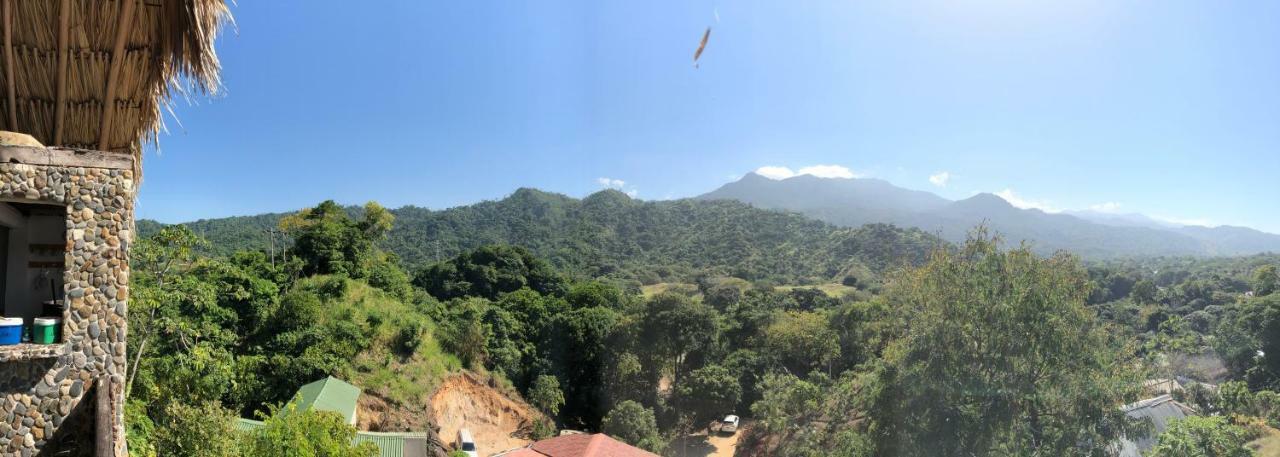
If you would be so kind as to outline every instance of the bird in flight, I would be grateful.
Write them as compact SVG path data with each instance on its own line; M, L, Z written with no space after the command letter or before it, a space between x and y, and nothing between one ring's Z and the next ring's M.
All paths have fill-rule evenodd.
M711 27L708 27L705 32L697 49L693 57L695 68L698 68L698 61L704 50L708 42L711 31Z

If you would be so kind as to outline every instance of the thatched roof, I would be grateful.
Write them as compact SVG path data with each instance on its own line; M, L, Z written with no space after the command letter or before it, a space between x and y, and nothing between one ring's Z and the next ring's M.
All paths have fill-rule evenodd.
M231 18L224 0L0 0L0 20L3 25L0 65L0 129L28 133L47 145L141 154L141 143L154 141L161 126L161 110L175 94L212 93L219 88L219 63L212 44L219 28Z

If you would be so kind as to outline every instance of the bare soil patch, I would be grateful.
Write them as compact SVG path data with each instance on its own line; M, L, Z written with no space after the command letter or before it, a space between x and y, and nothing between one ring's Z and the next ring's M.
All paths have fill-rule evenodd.
M435 424L439 427L439 436L449 447L455 443L459 429L467 428L473 436L480 455L490 455L503 451L525 446L530 443L529 434L533 423L543 416L529 405L488 385L469 372L452 376L444 380L432 396L430 403L431 414Z

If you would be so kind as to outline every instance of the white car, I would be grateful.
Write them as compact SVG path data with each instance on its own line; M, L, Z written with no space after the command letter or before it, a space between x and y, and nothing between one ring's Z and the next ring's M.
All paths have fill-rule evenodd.
M738 428L740 420L739 416L733 415L728 415L722 420L721 424L720 431L726 433L732 434L736 432Z
M460 450L470 457L478 457L477 449L473 438L468 429L460 429L458 433L458 437L456 445L457 450Z

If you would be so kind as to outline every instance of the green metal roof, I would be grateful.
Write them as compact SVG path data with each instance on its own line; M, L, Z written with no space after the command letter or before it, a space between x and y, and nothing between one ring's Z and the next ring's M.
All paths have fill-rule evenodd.
M385 433L358 431L352 443L372 442L379 450L379 457L424 457L429 455L427 451L430 440L429 435L425 433ZM251 432L265 426L262 421L241 418L236 421L236 430L243 432Z
M360 388L330 376L324 379L307 384L298 389L298 395L301 397L296 407L300 410L332 411L342 415L348 423L354 425L356 421L356 414L357 402L361 392Z
M424 433L392 433L358 432L354 440L355 443L368 442L374 443L380 450L379 457L427 457L427 446L430 437Z

